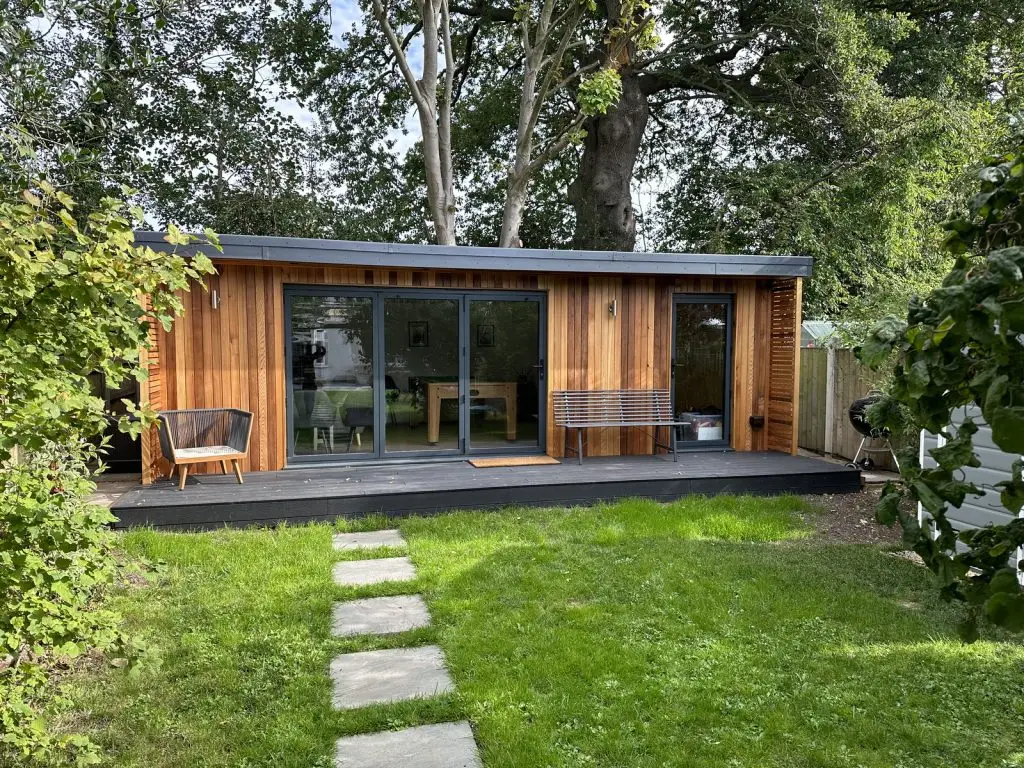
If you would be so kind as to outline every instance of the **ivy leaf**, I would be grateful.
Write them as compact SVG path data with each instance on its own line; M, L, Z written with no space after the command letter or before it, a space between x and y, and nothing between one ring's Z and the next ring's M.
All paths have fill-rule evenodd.
M1004 451L1015 454L1024 454L1024 406L1009 407L1000 405L992 410L989 422L992 432L993 441Z
M1011 479L998 482L995 487L1001 490L1001 504L1012 513L1018 516L1024 504L1024 460L1019 459L1013 463L1011 470Z
M907 377L907 391L911 397L918 398L922 396L926 391L931 377L930 377L927 360L919 360L914 362L909 371Z
M911 484L917 498L928 512L934 515L943 513L945 509L945 502L932 488L929 484L920 480L915 480Z
M903 498L903 494L899 487L891 481L887 481L880 498L876 511L876 520L880 523L887 526L892 526L899 518L900 506Z

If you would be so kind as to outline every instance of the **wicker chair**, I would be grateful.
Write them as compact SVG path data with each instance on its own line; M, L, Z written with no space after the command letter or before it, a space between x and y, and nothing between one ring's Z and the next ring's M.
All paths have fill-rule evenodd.
M227 475L227 462L231 462L239 484L243 482L238 460L247 456L253 417L251 412L230 408L218 409L165 410L158 414L160 443L163 456L173 465L169 477L173 476L175 467L179 472L179 490L183 490L186 482L189 465L198 463L220 461L223 473Z

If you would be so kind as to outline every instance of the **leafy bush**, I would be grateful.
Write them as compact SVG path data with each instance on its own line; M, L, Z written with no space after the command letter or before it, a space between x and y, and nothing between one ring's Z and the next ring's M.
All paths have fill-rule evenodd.
M886 485L878 512L881 522L901 522L906 540L938 577L943 594L970 606L960 632L967 641L976 638L979 617L1014 631L1024 631L1024 596L1018 575L1007 565L1010 554L1024 543L1024 519L976 530L956 531L947 517L948 506L958 507L979 489L963 479L962 468L981 465L971 441L978 428L970 417L953 427L955 410L976 403L991 429L994 442L1003 450L1017 455L1024 452L1024 133L1016 133L1010 152L989 159L978 175L982 187L969 203L969 217L947 223L943 248L956 256L956 264L939 289L911 301L906 321L891 316L877 325L859 352L863 360L877 366L894 352L898 358L889 394L868 417L873 423L898 429L905 418L916 428L945 436L946 444L930 451L938 466L923 470L915 446L900 453L901 482ZM1024 462L1016 461L1009 476L999 484L1002 505L1015 516L1024 505ZM915 515L900 510L906 496L920 503L930 516L931 524L922 528Z
M141 215L117 199L105 198L96 210L76 218L74 200L42 181L35 191L23 190L19 199L0 199L0 553L0 762L94 764L97 750L83 736L52 736L42 715L52 694L50 672L62 663L95 649L123 657L128 647L118 631L117 617L95 606L98 591L110 584L116 570L107 526L113 519L107 511L85 502L93 487L87 467L97 450L89 443L107 427L102 400L91 395L87 375L100 370L113 382L146 375L139 367L139 350L148 344L149 323L159 322L166 328L182 309L180 292L213 269L207 257L160 253L134 244L132 221ZM144 406L131 428L137 433L152 415ZM196 239L173 230L169 240L183 246Z

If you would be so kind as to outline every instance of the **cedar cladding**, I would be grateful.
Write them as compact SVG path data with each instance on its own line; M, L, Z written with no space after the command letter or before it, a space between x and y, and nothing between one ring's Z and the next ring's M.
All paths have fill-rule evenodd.
M207 286L218 291L221 305L214 311L207 291L198 287L183 297L187 313L167 332L155 328L152 348L145 356L151 377L141 393L158 409L217 407L239 407L255 413L249 457L242 471L282 469L286 461L284 286L303 284L539 291L547 293L547 390L669 388L671 380L673 293L713 293L734 295L731 446L735 449L795 452L801 281L797 279L713 278L672 278L496 272L466 272L348 267L314 267L220 260ZM644 430L611 428L588 430L586 455L641 455L653 452L653 438ZM143 439L144 483L167 470L153 434ZM562 456L564 436L548 413L547 453ZM765 429L751 429L749 416L765 416ZM198 472L218 470L212 465L195 465ZM618 308L616 317L608 309L613 300Z

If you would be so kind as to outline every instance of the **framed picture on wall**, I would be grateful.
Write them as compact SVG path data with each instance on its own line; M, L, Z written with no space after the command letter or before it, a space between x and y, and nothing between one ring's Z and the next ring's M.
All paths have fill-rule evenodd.
M429 323L426 321L408 321L408 345L410 348L419 347L429 347Z
M478 347L495 347L495 326L492 324L478 324L476 332L476 343Z
M313 359L313 364L317 367L328 367L328 349L326 333L326 329L314 329L312 335Z

